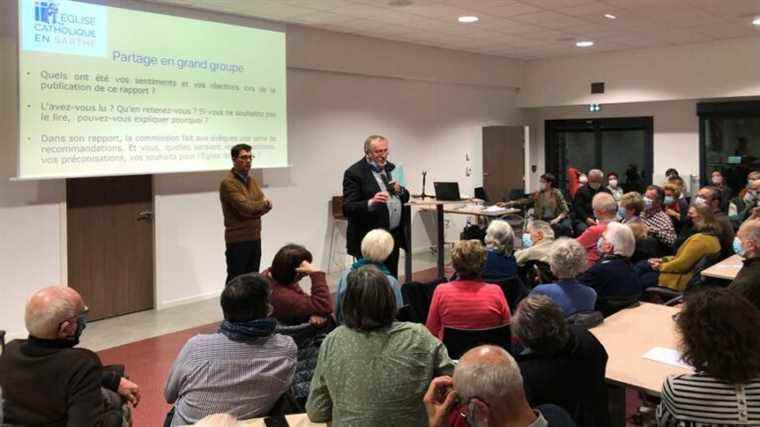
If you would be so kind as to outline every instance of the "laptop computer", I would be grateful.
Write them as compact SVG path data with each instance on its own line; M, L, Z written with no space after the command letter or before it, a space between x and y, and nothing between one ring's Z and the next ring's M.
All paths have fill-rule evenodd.
M462 200L459 189L458 182L434 182L434 187L436 199L440 201L460 201Z

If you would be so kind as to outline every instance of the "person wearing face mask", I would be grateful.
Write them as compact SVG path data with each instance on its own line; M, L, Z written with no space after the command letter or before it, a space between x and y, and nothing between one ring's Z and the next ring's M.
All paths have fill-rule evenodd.
M522 240L523 244L523 248L515 252L515 257L518 265L524 265L531 261L536 261L545 263L549 263L550 256L552 248L552 244L555 240L555 235L553 229L547 222L537 220L531 222L528 227L528 232L523 234Z
M616 202L619 202L623 195L623 190L619 183L618 175L614 172L608 172L607 177L608 184L606 188L612 195Z
M616 220L618 211L618 207L612 196L607 193L599 193L594 196L592 203L593 212L597 222L593 225L587 228L576 240L583 246L587 253L587 262L589 267L595 264L600 259L600 254L597 249L597 242L607 228L608 224Z
M567 236L571 234L572 228L572 223L568 217L569 213L569 208L561 191L555 188L556 180L553 174L547 173L540 177L540 190L533 195L534 219L549 222L554 230L555 235L560 236Z
M345 170L343 181L343 212L348 221L347 230L347 252L357 259L361 257L361 242L365 235L373 229L381 228L390 232L394 240L394 249L385 261L385 265L393 277L398 277L399 249L403 248L408 255L403 205L409 201L410 195L408 191L393 179L391 175L396 166L388 161L389 149L389 139L379 135L371 135L364 141L364 157Z
M633 191L624 194L619 201L618 216L619 221L624 224L630 224L636 222L641 222L640 214L644 211L645 207L644 199L640 193Z
M25 308L25 324L30 336L26 339L10 341L0 357L0 387L3 391L4 407L4 423L11 425L123 426L125 414L132 408L122 408L122 398L130 405L138 405L140 398L140 387L122 375L124 367L104 368L97 354L87 349L75 348L86 325L87 308L78 292L69 287L55 286L39 290L30 297Z
M743 222L751 216L754 209L760 206L760 172L754 171L748 175L748 179L746 187L734 198L730 201L728 211L728 216L734 228L738 228Z
M716 170L711 173L711 185L719 189L721 197L720 200L720 207L722 212L727 212L729 203L733 196L733 192L731 188L727 185L724 177L720 171Z
M681 187L673 182L668 182L663 186L664 193L663 210L670 218L676 230L680 230L685 220L688 209L688 202L683 198L681 198Z
M596 309L602 312L606 317L614 313L613 308L606 303L611 298L617 298L636 297L641 294L641 286L631 264L630 259L635 250L636 242L633 232L627 225L613 222L609 224L597 243L597 249L601 256L600 260L578 278L579 282L594 289L597 293Z
M583 186L577 191L574 202L573 224L576 235L581 235L588 227L597 224L593 214L592 201L595 195L600 192L609 193L607 189L603 187L604 173L598 169L591 169L588 174L588 184Z
M716 187L712 186L707 186L699 189L694 200L694 204L707 206L711 209L719 228L717 235L721 245L721 256L727 257L733 254L733 244L735 235L733 226L729 218L720 208L721 194L720 190ZM694 231L693 223L691 223L692 227L684 232L682 238L690 236Z
M752 219L743 223L739 229L735 238L734 245L736 253L744 258L744 265L727 289L737 292L746 298L760 310L760 220L756 219Z
M641 217L642 221L647 225L649 234L659 242L662 252L667 253L672 253L672 249L677 237L672 221L663 210L662 207L664 200L664 192L661 187L651 185L648 186L644 195L645 209Z

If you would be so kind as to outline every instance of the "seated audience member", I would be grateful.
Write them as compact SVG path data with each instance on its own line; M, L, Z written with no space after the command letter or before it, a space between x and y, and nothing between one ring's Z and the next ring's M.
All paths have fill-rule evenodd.
M618 175L614 172L608 172L607 177L608 184L606 188L610 193L613 197L616 202L619 202L623 195L623 189L619 184L619 180Z
M205 417L198 422L192 425L198 427L238 427L238 422L237 418L228 414L214 414Z
M720 171L714 170L711 174L711 185L718 189L720 192L720 198L719 205L722 212L726 213L728 210L728 206L730 201L733 196L733 191L727 184L725 179Z
M456 272L457 280L439 285L435 288L426 322L426 326L434 336L443 339L444 327L453 327L461 329L478 329L494 327L508 323L510 318L510 312L504 293L499 286L486 283L480 278L486 258L486 250L478 240L462 240L455 244L451 254L453 266Z
M664 200L664 192L661 187L652 185L648 186L644 195L645 209L641 217L642 220L647 226L649 234L657 240L664 251L671 254L673 247L677 237L673 224L669 216L663 211L662 207Z
M665 173L666 180L667 179L676 178L680 178L680 175L678 171L674 168L668 168Z
M552 227L557 235L570 235L571 231L572 223L569 217L570 212L566 201L561 191L555 187L556 183L556 179L553 174L548 173L541 176L540 181L540 190L533 195L534 209L534 219L548 222Z
M576 235L581 235L587 228L596 224L592 205L592 201L595 195L600 192L608 193L606 189L602 187L604 176L603 172L598 169L591 169L588 174L588 183L577 190L574 201L573 224Z
M631 257L631 263L634 265L640 261L658 257L660 253L659 244L654 237L649 236L646 224L642 222L631 222L633 223L626 224L631 230L636 241L635 251Z
M656 286L667 287L677 291L683 291L694 274L694 268L701 258L708 255L715 255L720 253L720 244L718 240L719 226L711 209L706 204L692 204L689 209L688 214L697 232L689 237L679 248L675 256L660 258L653 258L647 261L639 262L636 266L636 270L643 289Z
M528 233L523 233L523 249L517 250L515 254L516 261L518 265L524 265L531 261L536 261L543 262L548 264L551 249L555 234L552 228L547 222L535 220L528 225Z
M708 186L699 189L695 202L698 204L703 203L709 206L712 210L719 229L717 236L721 245L721 255L727 257L733 255L733 244L735 233L730 220L723 210L721 210L721 191L717 188L712 186Z
M733 199L729 202L728 215L732 224L736 228L752 215L753 210L760 205L760 172L753 170L748 176L747 186Z
M728 288L742 295L760 309L760 220L755 219L746 221L739 229L735 241L736 253L744 258L744 265Z
M217 333L196 335L185 344L173 364L164 389L164 395L167 402L174 405L171 427L195 423L206 416L217 413L227 413L241 419L260 417L268 413L282 394L289 390L296 369L297 349L293 339L275 332L276 321L267 317L271 314L268 279L256 273L239 275L228 283L220 298L224 319Z
M326 275L311 264L313 260L312 255L304 246L293 244L283 246L275 255L271 267L261 274L270 279L271 287L270 302L273 308L272 316L279 322L292 325L309 322L316 326L320 326L326 323L326 318L333 313L332 300L326 280ZM300 287L299 281L308 275L311 282L310 294L306 294Z
M683 308L674 318L684 361L694 367L695 372L667 377L662 388L662 400L656 411L658 425L666 427L691 426L702 426L707 427L760 425L760 348L760 341L757 336L757 326L760 322L760 312L746 299L730 290L719 288L708 288L700 291L687 294Z
M636 222L642 222L640 217L645 208L645 203L641 194L637 192L633 191L624 194L619 202L618 216L623 224L630 224Z
M576 427L575 423L566 411L553 404L546 404L531 408L523 388L523 378L515 359L504 349L494 346L482 346L471 349L463 355L456 367L453 377L437 377L430 384L424 398L429 427L448 427L453 417L460 421L462 416L466 417L467 425L477 427L486 426L533 427ZM458 404L461 413L453 412Z
M517 274L517 264L515 258L512 254L514 246L514 233L510 224L502 220L493 220L487 228L485 237L486 251L486 259L481 276L484 281L491 282L498 282L513 277Z
M688 207L688 203L685 198L681 198L681 188L679 185L672 183L666 183L663 188L664 193L663 210L670 218L676 231L681 229L687 217Z
M342 322L342 302L347 286L347 278L350 272L367 265L373 265L385 274L393 291L397 307L403 306L403 299L401 291L401 286L398 281L391 273L385 265L384 262L392 252L394 247L394 241L392 235L384 229L375 229L367 233L361 242L361 249L362 257L354 262L351 267L343 272L338 282L337 288L336 307L336 317L339 323Z
M610 194L606 193L599 193L594 196L592 203L594 215L596 219L596 223L585 230L577 239L577 240L585 250L587 255L587 262L589 266L593 265L600 259L600 254L597 249L597 242L607 227L608 224L616 220L618 209L618 205Z
M435 376L452 374L453 365L443 344L419 324L394 321L397 310L395 299L385 274L373 266L365 266L351 272L347 279L347 286L343 303L344 324L330 333L322 344L306 407L307 414L312 422L329 423L334 427L349 426L425 426L425 419L422 398L429 383Z
M526 395L531 407L547 403L553 403L568 411L578 425L592 427L608 426L610 422L607 406L608 399L605 372L608 356L602 344L584 327L568 325L561 309L546 296L534 295L521 301L511 324L513 334L524 349L516 358L523 376Z
M131 420L126 419L131 408L122 409L122 398L132 405L138 405L140 398L140 388L117 372L121 370L104 368L98 356L92 351L81 348L75 348L86 325L87 308L80 294L71 287L55 286L38 290L28 300L25 309L25 324L29 334L27 339L10 341L0 356L0 386L3 392L3 425L34 426L122 426L126 420L131 426Z
M609 298L638 296L641 292L641 286L631 264L630 259L634 251L636 242L632 230L626 225L615 223L610 223L598 243L599 250L602 255L600 261L590 268L578 278L579 282L594 289L597 294L597 309L604 312L600 307L600 303Z
M557 283L538 285L531 291L531 295L544 295L548 297L561 307L566 318L576 313L592 311L595 307L597 296L593 289L578 282L576 278L587 269L586 258L586 252L576 240L563 238L558 240L554 243L549 263L553 274L558 278Z

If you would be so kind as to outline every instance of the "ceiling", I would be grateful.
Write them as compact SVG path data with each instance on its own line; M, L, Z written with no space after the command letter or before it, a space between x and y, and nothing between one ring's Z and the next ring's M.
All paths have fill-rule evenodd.
M163 3L265 19L335 31L464 51L522 59L533 59L570 56L647 47L682 45L734 38L760 36L760 28L751 24L753 17L760 16L760 0L394 0L413 4L395 7L392 0L147 0L156 3ZM460 24L456 18L467 15L479 16L480 21L470 24ZM589 48L576 48L575 41L592 40L596 44ZM617 16L615 20L604 18L605 13Z

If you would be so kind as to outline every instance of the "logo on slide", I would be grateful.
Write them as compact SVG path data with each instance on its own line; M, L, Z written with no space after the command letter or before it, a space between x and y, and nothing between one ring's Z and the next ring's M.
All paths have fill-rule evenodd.
M104 6L90 4L67 0L46 1L38 0L21 0L22 49L30 51L105 57L107 44L107 12Z
M35 4L35 20L41 22L49 24L56 24L56 16L58 12L58 6L56 3L49 1L36 1Z

